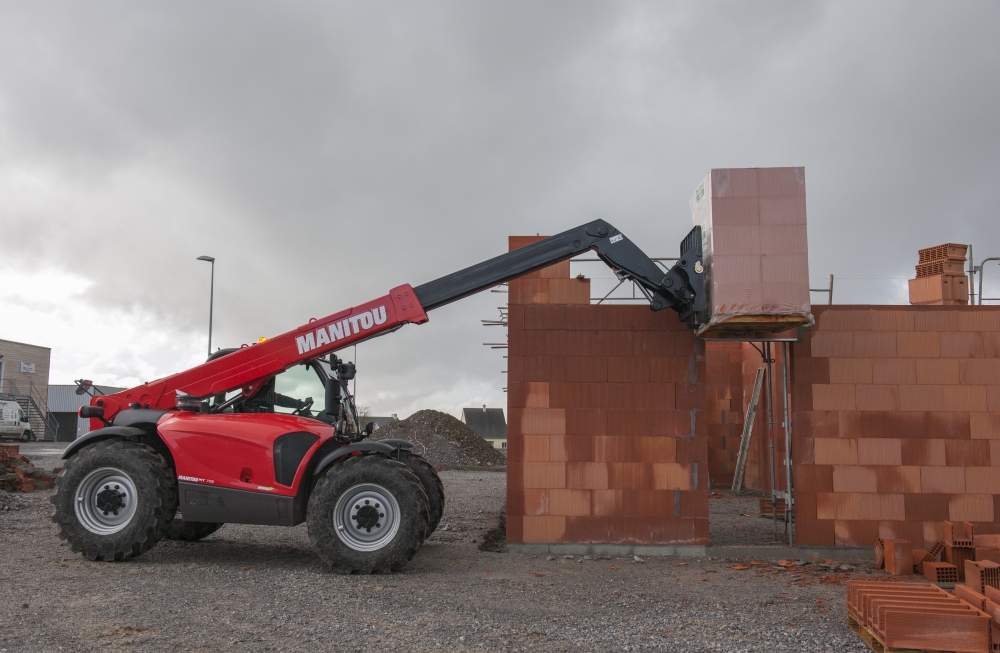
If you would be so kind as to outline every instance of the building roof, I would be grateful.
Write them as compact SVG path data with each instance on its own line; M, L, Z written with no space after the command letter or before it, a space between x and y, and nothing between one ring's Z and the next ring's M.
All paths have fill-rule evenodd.
M474 431L485 439L507 439L507 427L503 408L488 408L484 407L480 408L463 408L462 421Z
M364 423L370 422L374 422L376 430L389 423L393 421L398 421L398 417L392 416L387 417L381 416L371 416L366 419Z
M76 413L81 406L90 405L91 396L89 394L79 395L75 393L77 385L49 385L47 408L49 412L55 412L59 413L70 412ZM120 388L108 386L96 386L103 394L113 394L122 391L126 388Z

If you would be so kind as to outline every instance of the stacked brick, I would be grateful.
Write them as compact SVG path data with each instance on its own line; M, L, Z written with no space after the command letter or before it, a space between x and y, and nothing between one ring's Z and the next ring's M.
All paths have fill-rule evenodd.
M1000 307L844 306L814 307L817 323L793 349L793 451L798 543L811 545L868 546L878 538L908 540L920 549L945 540L945 521L969 521L981 535L1000 532L996 519L1000 514Z
M909 280L909 293L910 303L916 305L968 305L969 295L968 279L965 272L967 245L946 244L919 250L919 262L916 268L916 278Z
M704 348L670 310L654 314L645 306L589 305L589 281L570 279L568 267L552 267L509 283L507 541L531 543L708 544L708 467ZM511 238L511 249L533 242L534 238ZM573 284L586 288L586 292L573 290Z
M988 653L991 649L991 617L981 609L934 585L926 585L862 581L847 581L847 603L850 627L874 650L899 650L942 651L972 653Z
M708 432L708 465L710 484L714 486L731 486L740 445L744 417L743 358L742 343L706 342L705 346L706 354L706 409L705 416Z
M704 263L707 270L707 285L710 308L700 332L783 324L788 328L811 321L808 276L808 250L804 167L715 169L710 171L691 199L693 222L702 227Z

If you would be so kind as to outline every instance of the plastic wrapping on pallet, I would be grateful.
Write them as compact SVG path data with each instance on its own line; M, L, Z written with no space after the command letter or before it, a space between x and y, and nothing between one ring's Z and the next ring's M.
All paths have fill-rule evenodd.
M703 329L729 325L741 325L749 329L772 330L783 324L785 329L813 322L810 303L804 167L783 168L712 169L695 191L691 201L694 224L702 227L704 262L706 268L709 308Z

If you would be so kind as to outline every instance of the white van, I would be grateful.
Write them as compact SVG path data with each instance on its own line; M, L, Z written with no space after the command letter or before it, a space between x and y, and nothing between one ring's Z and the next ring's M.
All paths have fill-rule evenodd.
M16 439L22 442L26 442L35 439L29 424L21 406L16 401L0 400L0 438L5 439Z

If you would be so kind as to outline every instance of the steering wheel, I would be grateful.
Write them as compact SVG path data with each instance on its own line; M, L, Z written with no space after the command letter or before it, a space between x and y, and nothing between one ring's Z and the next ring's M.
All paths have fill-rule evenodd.
M304 405L297 409L293 411L292 415L303 415L302 411L309 411L310 407L313 405L314 401L312 397L310 397L303 401Z

